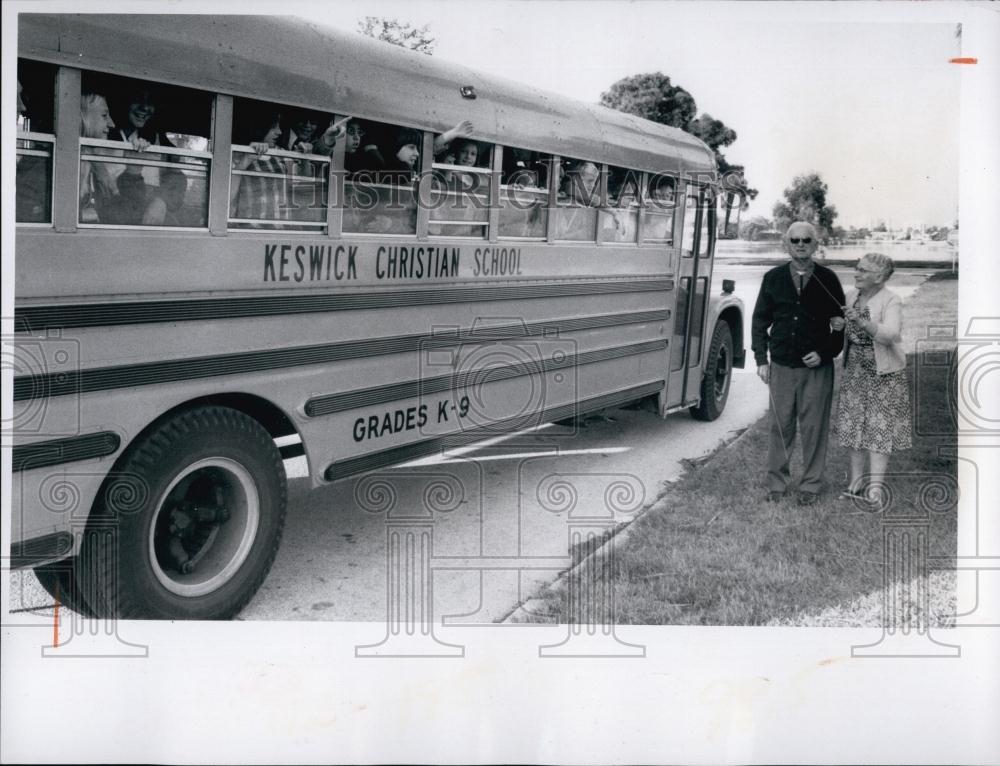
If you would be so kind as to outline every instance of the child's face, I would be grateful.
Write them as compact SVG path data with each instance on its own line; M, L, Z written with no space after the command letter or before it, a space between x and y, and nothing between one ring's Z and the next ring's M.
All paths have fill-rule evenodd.
M148 98L140 98L130 103L128 114L130 124L137 129L141 129L155 114L155 106Z
M110 130L116 126L110 115L106 100L101 96L97 96L82 109L83 137L106 139Z
M294 125L294 130L299 141L307 142L311 141L319 125L309 118L304 118Z
M405 144L397 153L397 158L403 163L411 168L415 168L419 155L419 150L415 144Z
M599 178L599 170L593 163L585 162L573 171L568 172L566 178L569 185L568 194L578 202L585 204L591 204L593 192Z
M281 128L280 123L275 123L264 135L261 140L265 143L272 147L276 146L277 141L281 134Z
M172 210L175 210L183 206L187 188L187 181L185 177L181 176L179 177L173 177L161 185L163 198L168 208Z
M464 166L475 166L478 158L478 149L475 144L467 143L460 148L457 158L457 164Z
M362 130L358 125L352 123L347 126L345 149L347 154L352 154L356 152L360 146L364 134Z

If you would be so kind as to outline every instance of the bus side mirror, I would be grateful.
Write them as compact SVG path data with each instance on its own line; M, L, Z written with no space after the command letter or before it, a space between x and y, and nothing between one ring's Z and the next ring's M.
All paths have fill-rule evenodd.
M731 279L724 279L722 282L722 292L726 294L730 294L734 292L735 288L735 281Z

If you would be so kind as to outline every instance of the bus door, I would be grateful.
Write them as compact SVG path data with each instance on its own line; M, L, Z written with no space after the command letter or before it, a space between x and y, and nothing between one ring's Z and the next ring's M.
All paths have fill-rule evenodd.
M675 275L677 300L674 310L674 328L669 348L670 364L667 386L666 410L693 404L700 392L701 359L706 332L705 326L712 267L712 254L714 241L715 213L711 189L688 182L682 211L683 217L680 263Z

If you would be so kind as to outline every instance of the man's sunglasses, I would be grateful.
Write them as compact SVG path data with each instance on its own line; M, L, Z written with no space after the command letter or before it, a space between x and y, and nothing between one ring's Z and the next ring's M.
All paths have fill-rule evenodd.
M790 243L796 245L801 244L805 244L807 245L812 243L812 237L808 237L806 238L789 238Z

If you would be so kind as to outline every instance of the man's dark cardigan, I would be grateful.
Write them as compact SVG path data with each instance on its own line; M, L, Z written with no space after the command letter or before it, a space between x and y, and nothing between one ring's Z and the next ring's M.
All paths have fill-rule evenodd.
M796 289L788 262L767 271L764 277L752 317L752 349L758 366L768 364L768 351L771 361L789 367L805 367L802 357L813 351L817 351L825 365L837 356L843 349L844 331L831 331L829 322L832 317L841 317L845 298L839 280L832 270L814 263L814 269L800 296Z

